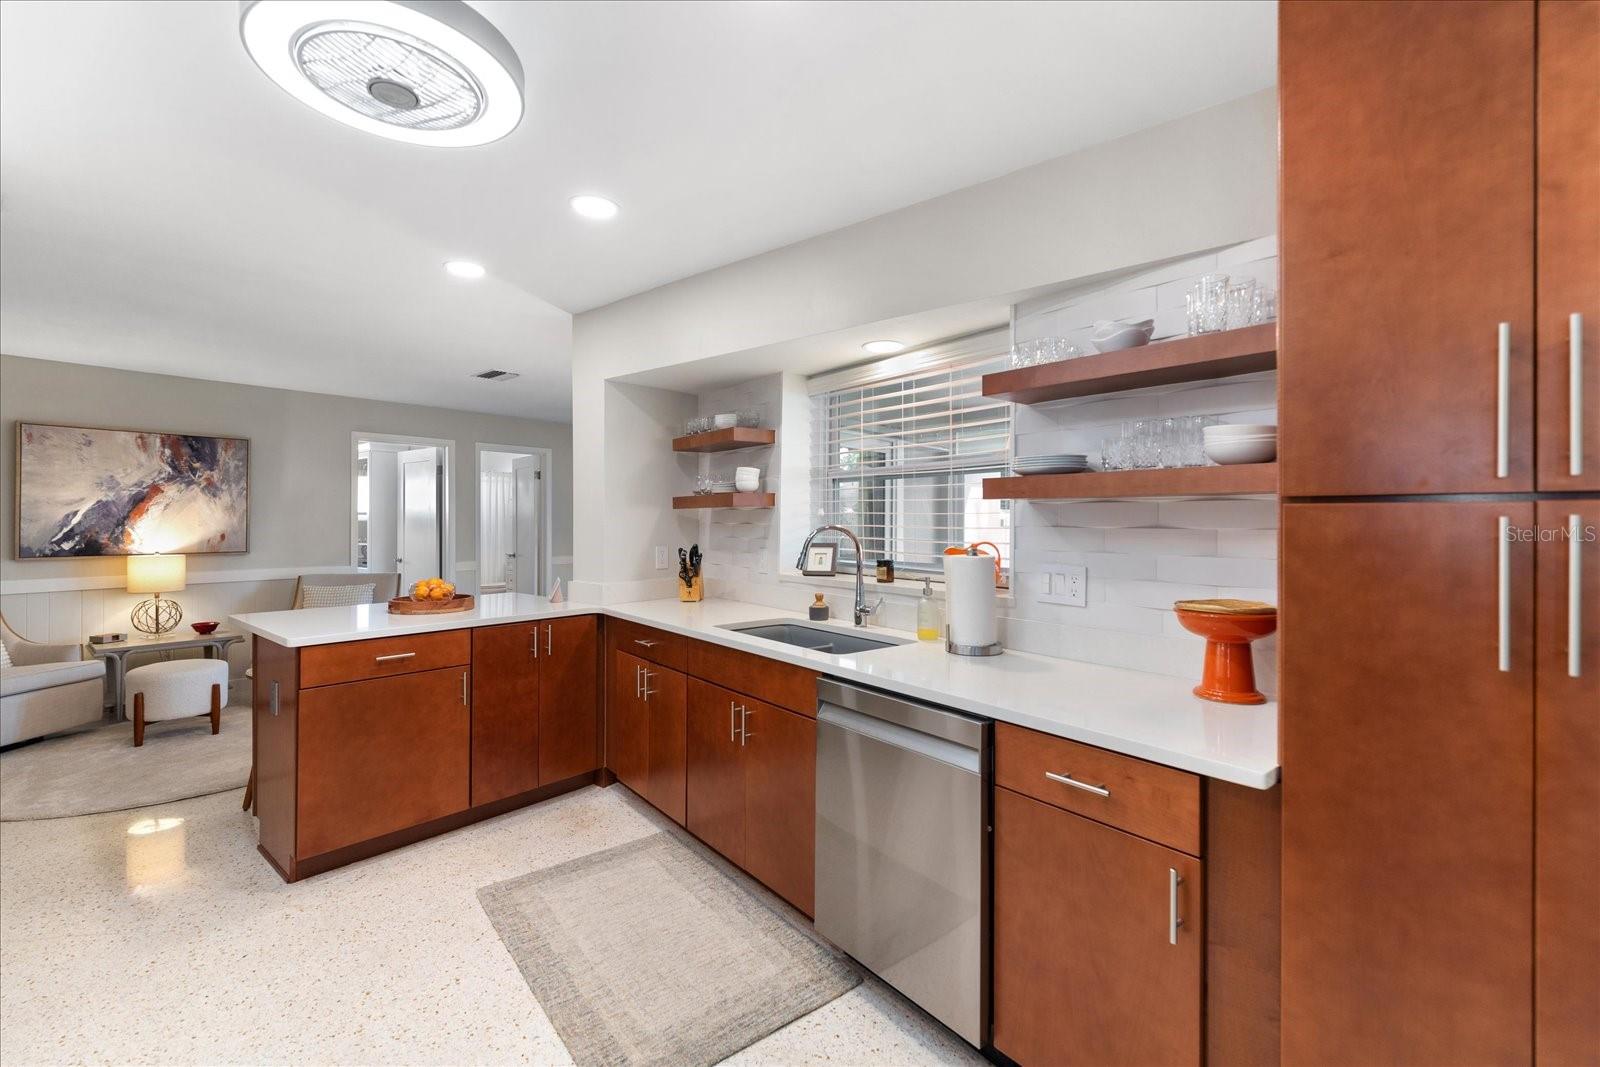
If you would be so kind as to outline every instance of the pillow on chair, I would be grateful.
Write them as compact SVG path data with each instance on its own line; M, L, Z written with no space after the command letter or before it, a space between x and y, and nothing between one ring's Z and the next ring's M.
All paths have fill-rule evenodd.
M9 667L13 666L8 647L0 640L0 667Z
M319 586L303 586L301 590L302 608L309 608L358 605L371 603L375 584L363 585Z

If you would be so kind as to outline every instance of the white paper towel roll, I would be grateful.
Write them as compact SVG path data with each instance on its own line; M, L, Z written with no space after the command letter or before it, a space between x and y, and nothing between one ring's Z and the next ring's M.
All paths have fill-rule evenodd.
M994 557L986 555L946 555L944 559L947 617L949 640L954 644L972 646L989 646L998 642L997 606Z

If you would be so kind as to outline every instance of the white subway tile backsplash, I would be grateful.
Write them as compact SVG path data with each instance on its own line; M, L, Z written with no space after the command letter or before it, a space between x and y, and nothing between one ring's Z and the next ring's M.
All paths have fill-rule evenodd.
M1199 529L1276 529L1278 509L1275 499L1249 498L1212 498L1168 501L1159 502L1159 519L1154 525Z
M1276 559L1278 552L1278 537L1276 530L1216 530L1215 555L1226 557L1246 557L1262 559Z
M1275 262L1278 255L1278 235L1271 235L1235 245L1221 251L1216 255L1215 262L1218 270L1229 271L1237 264L1246 264L1269 259Z
M1113 580L1102 583L1109 603L1126 604L1150 608L1170 609L1175 601L1189 599L1204 599L1218 596L1218 587L1212 585L1182 584L1156 580Z
M1235 554L1218 552L1220 532L1213 530L1157 528L1121 528L1103 532L1104 546L1106 552L1140 554L1148 556L1161 555L1189 555L1206 556Z
M1189 556L1165 556L1156 560L1156 578L1164 582L1220 586L1226 585L1265 586L1275 583L1277 567L1275 560Z
M1157 525L1158 503L1152 501L1108 500L1104 501L1075 501L1046 505L1051 514L1051 525L1105 528Z

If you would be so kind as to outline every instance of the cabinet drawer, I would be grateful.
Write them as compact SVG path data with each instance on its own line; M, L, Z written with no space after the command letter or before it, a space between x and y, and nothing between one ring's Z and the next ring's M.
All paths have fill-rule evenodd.
M995 734L996 784L1193 855L1200 856L1200 779L1196 775L1012 725L997 722ZM1060 780L1068 777L1079 786Z
M300 685L302 689L351 681L386 677L470 664L471 632L468 628L444 632L376 639L306 647L300 651Z
M689 641L682 636L618 619L608 619L607 629L615 649L677 670L683 670L685 665L685 646Z
M711 681L718 685L809 717L815 718L817 672L749 653L706 642L690 640L687 644L688 673Z

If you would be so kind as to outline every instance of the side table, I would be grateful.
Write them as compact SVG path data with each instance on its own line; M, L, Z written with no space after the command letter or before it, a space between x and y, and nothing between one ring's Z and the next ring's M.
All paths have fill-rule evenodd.
M126 720L124 693L128 656L143 653L165 652L193 648L203 648L205 657L226 659L229 645L243 640L243 635L219 630L207 635L193 634L169 634L156 637L139 637L107 644L86 644L85 648L91 656L107 661L107 670L113 682L113 704L117 721Z

